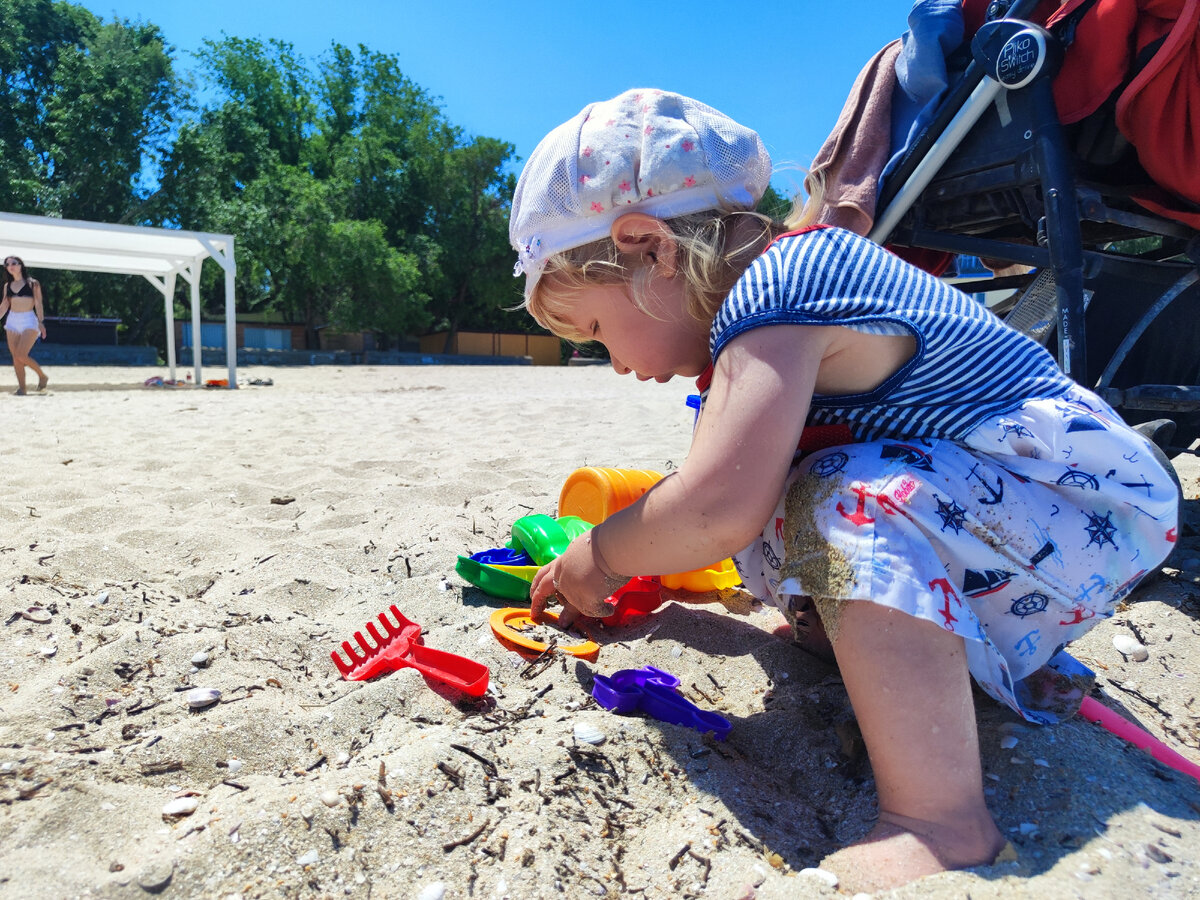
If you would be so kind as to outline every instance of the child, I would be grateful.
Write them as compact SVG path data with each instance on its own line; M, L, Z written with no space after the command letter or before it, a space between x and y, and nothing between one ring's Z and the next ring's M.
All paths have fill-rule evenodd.
M1031 722L1051 722L1075 712L1092 674L1060 650L1111 611L1169 553L1179 493L1147 444L1101 400L1063 376L1048 353L963 295L853 233L831 228L806 228L799 213L782 228L751 211L768 184L771 163L757 135L704 104L668 92L643 90L590 106L546 137L529 158L514 195L510 226L529 312L542 324L569 340L603 342L618 373L664 382L677 375L699 378L704 401L686 463L632 506L610 517L538 572L530 592L535 616L555 597L565 605L561 621L612 613L604 600L628 575L687 571L733 555L746 588L780 608L815 648L826 630L872 761L879 799L879 822L863 840L825 859L847 889L880 891L933 872L991 863L1005 844L985 805L970 678Z

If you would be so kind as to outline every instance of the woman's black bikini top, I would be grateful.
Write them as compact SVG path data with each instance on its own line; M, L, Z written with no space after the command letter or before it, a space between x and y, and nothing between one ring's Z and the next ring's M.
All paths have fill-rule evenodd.
M10 296L15 296L33 297L32 279L26 279L21 289L13 291L11 287L11 282L5 285L5 292Z

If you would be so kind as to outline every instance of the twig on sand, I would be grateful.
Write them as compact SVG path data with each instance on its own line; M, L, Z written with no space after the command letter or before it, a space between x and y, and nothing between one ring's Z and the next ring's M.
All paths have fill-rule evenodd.
M1154 709L1166 718L1171 718L1171 714L1167 711L1157 702L1149 698L1139 691L1133 688L1128 687L1110 678L1107 681L1114 687L1123 692L1136 697Z
M464 777L460 771L447 763L443 761L439 761L435 766L451 780L455 787L460 789L463 787Z
M384 805L390 813L394 810L395 802L392 791L387 787L386 780L386 768L385 763L381 760L376 785L376 789Z
M682 847L671 859L668 863L669 869L673 871L677 866L681 860L691 849L691 843L689 842Z
M710 697L693 681L691 685L692 688L711 705L716 705L715 701Z
M528 663L519 674L522 679L533 679L552 664L557 653L557 637L552 637L547 644L546 649Z
M448 852L460 846L468 845L478 838L490 825L490 819L486 819L477 829L466 836L443 844L443 848L444 852Z
M498 768L495 763L469 748L462 745L451 743L450 747L475 759L482 765L486 774L493 778L498 777Z

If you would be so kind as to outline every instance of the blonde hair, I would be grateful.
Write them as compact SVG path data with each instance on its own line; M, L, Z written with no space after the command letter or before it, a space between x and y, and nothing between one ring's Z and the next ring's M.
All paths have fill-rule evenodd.
M805 186L812 192L807 202L795 197L789 212L780 223L759 212L748 210L711 210L664 220L673 233L676 244L675 263L678 275L684 279L688 313L701 323L710 324L721 303L753 259L779 234L813 224L819 215L823 193L821 182L811 181ZM538 323L559 337L575 342L591 342L591 335L580 331L567 320L576 292L595 284L629 284L631 300L646 313L653 316L645 292L654 264L647 265L639 255L623 253L609 236L550 256L537 286L523 305ZM551 276L556 289L546 289ZM755 227L741 226L747 219Z

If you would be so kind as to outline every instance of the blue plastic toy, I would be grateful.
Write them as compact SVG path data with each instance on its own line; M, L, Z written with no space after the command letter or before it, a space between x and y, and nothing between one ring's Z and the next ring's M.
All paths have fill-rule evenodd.
M592 695L600 705L615 712L628 714L639 710L658 720L707 732L712 731L716 740L725 740L733 727L729 720L715 713L701 709L676 692L680 680L667 672L652 666L646 666L639 669L618 670L612 676L594 675Z

